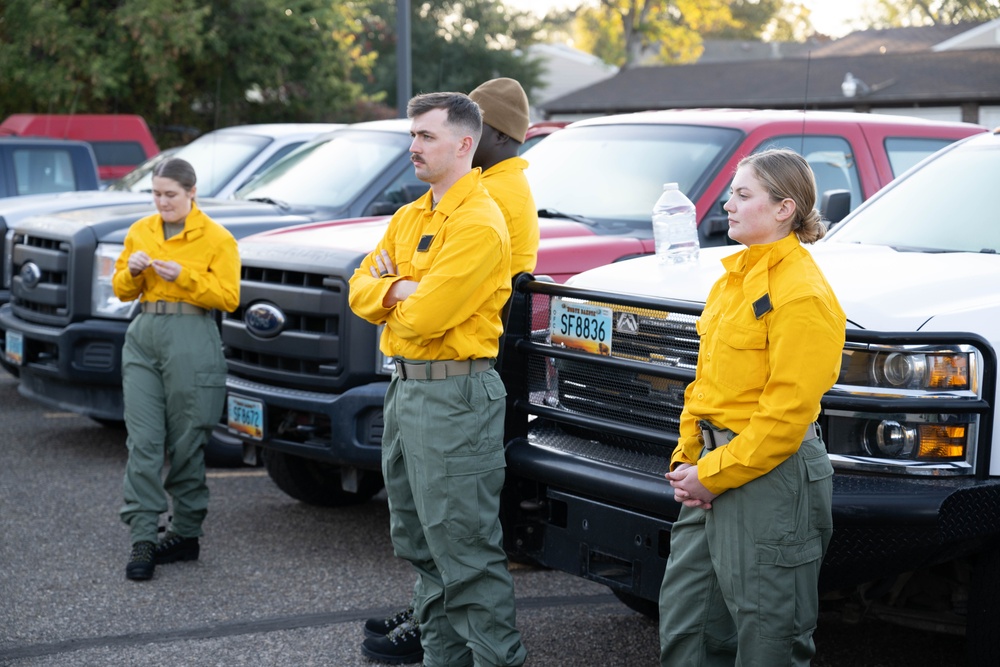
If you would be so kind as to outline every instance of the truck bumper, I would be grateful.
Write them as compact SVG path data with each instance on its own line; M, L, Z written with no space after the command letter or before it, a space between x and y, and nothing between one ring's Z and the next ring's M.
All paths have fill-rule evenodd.
M241 443L246 449L259 447L331 464L369 470L381 470L381 445L384 397L389 385L388 381L371 383L350 389L340 395L279 388L229 376L227 380L227 406L231 396L258 401L263 405L263 439L257 440L244 434L231 431L227 426L227 414L213 433L213 440L230 445Z
M656 600L669 551L670 528L680 509L661 474L631 470L516 439L507 444L508 475L505 502L507 547L553 568L582 576L644 599ZM892 478L838 473L834 477L834 534L821 572L820 589L833 590L896 575L971 553L1000 536L1000 480Z
M123 404L121 384L121 352L128 323L109 320L89 320L62 327L45 326L23 321L14 314L9 303L0 307L0 328L5 332L16 332L23 337L23 363L14 369L20 377L19 390L21 394L42 404L100 419L119 421L123 419Z

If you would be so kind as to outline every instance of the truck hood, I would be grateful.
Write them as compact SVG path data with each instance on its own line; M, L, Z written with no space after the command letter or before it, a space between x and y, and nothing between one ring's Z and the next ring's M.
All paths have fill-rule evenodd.
M145 203L147 207L152 206L150 193L141 193L110 191L79 191L54 194L32 195L6 198L0 199L0 216L6 223L8 227L12 227L21 220L30 216L52 214L72 210L116 205Z
M889 247L829 242L808 247L826 276L846 313L849 327L884 331L953 330L981 330L982 326L973 326L985 313L992 322L1000 304L1000 295L995 288L1000 271L1000 258L995 254L898 252ZM702 249L698 263L689 265L662 265L653 257L645 257L598 268L578 275L568 281L573 286L667 298L703 303L712 285L722 274L720 259L739 250L739 246Z
M331 262L352 261L354 267L361 258L372 250L382 238L390 217L349 219L309 224L266 232L244 239L241 243L241 255L245 261L249 260L265 262L274 260L279 254L298 257L304 261L326 262L330 266L339 266ZM536 273L547 275L560 282L582 271L609 263L650 253L653 249L653 239L639 239L628 236L596 235L587 225L563 219L541 218L539 222L541 236Z
M69 235L82 228L90 228L98 241L113 243L122 243L132 223L143 217L154 213L155 209L147 192L140 201L119 202L47 213L26 218L16 226L21 231L46 229L56 233ZM260 203L231 200L205 199L198 202L202 210L218 222L226 227L238 238L249 234L279 227L297 225L307 222L309 218L284 214L279 207Z

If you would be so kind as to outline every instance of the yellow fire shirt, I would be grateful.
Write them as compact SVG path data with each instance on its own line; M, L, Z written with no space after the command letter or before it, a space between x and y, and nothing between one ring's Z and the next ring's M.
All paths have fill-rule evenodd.
M699 479L709 491L717 494L744 484L770 471L798 450L807 426L819 415L821 396L833 386L839 374L845 338L846 316L815 261L793 233L772 244L753 245L721 261L727 272L712 288L697 327L701 342L695 380L686 388L684 409L681 416L679 443L672 456L671 468L682 462L697 464ZM702 444L699 419L739 434L726 446L713 450L699 460Z
M389 356L417 360L460 360L497 357L499 336L502 332L501 311L511 292L510 241L504 217L481 183L481 172L477 167L456 182L432 210L432 192L398 210L392 218L384 236L374 251L365 258L350 280L350 306L359 317L376 324L387 324L380 342L380 351ZM419 281L418 289L405 300L389 308L383 306L383 299L391 286L398 278ZM376 266L374 255L386 248L396 267L397 275L381 278L374 278L369 270Z
M528 165L527 161L519 156L502 161L482 173L482 183L492 196L504 215L510 237L511 249L511 277L522 272L534 272L536 265L540 234L537 210L524 170Z
M239 305L240 283L240 260L237 243L231 233L206 215L192 201L192 208L185 221L183 231L170 239L164 241L163 222L159 213L140 219L131 226L125 240L125 248L116 261L112 287L121 301L131 301L141 296L142 301L186 302L204 308L232 312ZM142 250L153 260L175 261L182 266L182 271L176 280L172 282L161 279L151 267L133 278L127 265L130 254Z

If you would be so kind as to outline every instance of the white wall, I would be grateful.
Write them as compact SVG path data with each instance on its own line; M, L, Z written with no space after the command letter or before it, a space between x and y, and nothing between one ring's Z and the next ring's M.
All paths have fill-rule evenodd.
M959 122L963 119L960 107L954 107L923 107L901 108L872 108L872 114L904 116L918 118L929 120Z
M979 110L979 123L991 130L998 128L1000 128L1000 106L981 106Z

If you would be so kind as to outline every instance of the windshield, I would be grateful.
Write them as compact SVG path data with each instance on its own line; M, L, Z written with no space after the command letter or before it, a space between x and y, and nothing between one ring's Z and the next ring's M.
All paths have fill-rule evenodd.
M678 182L680 189L695 202L713 174L741 137L740 131L723 128L675 125L651 125L628 124L572 127L555 133L533 147L526 157L530 165L526 171L537 207L598 220L611 220L650 224L651 211L666 182Z
M356 130L345 130L334 133L324 140L308 144L275 165L257 179L237 192L236 197L242 199L261 199L284 203L336 208L341 208L348 204L381 173L401 159L408 151L411 141L409 134Z
M139 165L119 179L108 185L107 190L116 191L151 192L151 173L154 167L168 157L177 153L177 148L171 148L160 152Z
M197 177L197 194L202 197L213 197L241 170L272 141L271 137L230 132L221 133L213 132L202 136L172 152L172 156L186 160L194 167ZM109 189L128 190L135 192L152 192L151 173L154 166L165 156L161 153L126 176Z
M910 250L974 252L1000 251L1000 214L990 202L1000 170L1000 151L994 142L989 144L968 144L942 154L883 192L868 206L862 208L839 230L834 227L829 242L860 243L889 246Z

